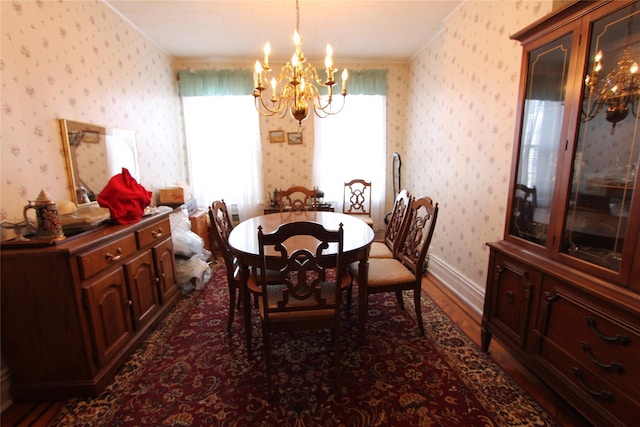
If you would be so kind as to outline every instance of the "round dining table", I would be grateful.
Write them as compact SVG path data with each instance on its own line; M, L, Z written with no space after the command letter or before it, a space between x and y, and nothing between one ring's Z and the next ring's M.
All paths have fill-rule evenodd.
M247 285L251 267L258 268L261 263L259 254L258 227L261 226L265 234L273 232L282 224L305 221L319 223L329 230L337 230L342 223L344 233L343 240L344 261L347 265L356 262L358 263L358 286L366 286L367 274L367 262L371 243L374 237L374 233L371 227L361 219L355 216L332 212L320 211L296 211L267 214L255 217L243 221L234 227L228 238L229 245L237 259L241 269L243 286L240 291L243 304L246 341L248 355L251 356L251 306L250 297ZM305 248L305 239L294 240L299 243L301 247L287 247L291 251ZM336 251L335 246L331 246L324 252L330 254L332 250ZM360 313L360 319L366 318L365 313ZM359 295L366 297L366 292L359 292ZM360 307L367 307L361 301Z

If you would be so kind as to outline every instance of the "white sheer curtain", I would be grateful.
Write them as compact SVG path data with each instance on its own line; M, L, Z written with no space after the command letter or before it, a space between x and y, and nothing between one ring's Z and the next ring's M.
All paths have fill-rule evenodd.
M195 198L200 206L208 206L215 200L224 199L228 206L237 205L240 220L261 214L260 205L263 201L262 164L258 114L254 107L252 96L195 96L197 97L182 97L189 166L190 181Z
M521 151L518 182L531 188L535 186L537 191L537 203L539 207L550 207L554 188L557 159L557 150L562 130L561 126L564 109L564 102L543 100L526 99L524 109L524 125L522 133Z
M376 231L383 228L385 202L386 172L386 95L348 95L344 109L339 114L325 118L315 118L315 125L314 181L325 194L325 201L333 202L336 212L342 212L344 183L355 178L362 178L372 183L372 217Z

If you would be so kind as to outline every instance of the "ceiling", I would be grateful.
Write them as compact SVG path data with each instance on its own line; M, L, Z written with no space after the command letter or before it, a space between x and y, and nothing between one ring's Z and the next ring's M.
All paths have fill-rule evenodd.
M296 4L294 0L110 0L103 0L134 26L158 47L172 57L229 61L261 59L264 44L269 40L271 47L271 61L287 61L293 53L293 33L296 23ZM299 0L300 28L305 56L313 61L323 58L327 42L333 47L336 66L343 61L404 61L420 51L441 31L445 18L465 0Z

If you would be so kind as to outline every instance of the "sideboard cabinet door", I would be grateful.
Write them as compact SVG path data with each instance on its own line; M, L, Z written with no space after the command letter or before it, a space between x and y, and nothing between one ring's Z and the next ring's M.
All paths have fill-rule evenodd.
M134 324L134 328L138 330L144 327L156 314L160 308L157 288L156 283L156 272L151 251L146 251L124 265L125 269L128 287L128 292L130 296L129 303Z
M175 270L174 253L171 241L166 241L152 248L153 250L157 274L158 289L160 293L161 300L165 304L174 300L179 297L180 289L177 285Z
M526 264L510 258L500 253L492 251L490 264L492 268L492 283L487 289L482 329L482 346L487 351L493 333L497 333L502 339L509 340L516 348L524 350L527 344L528 335L530 330L532 303L540 289L540 273Z
M83 290L90 321L90 328L95 346L95 351L94 355L97 366L102 367L127 345L133 333L133 329L129 312L129 298L127 293L124 273L121 268L112 273L86 286Z

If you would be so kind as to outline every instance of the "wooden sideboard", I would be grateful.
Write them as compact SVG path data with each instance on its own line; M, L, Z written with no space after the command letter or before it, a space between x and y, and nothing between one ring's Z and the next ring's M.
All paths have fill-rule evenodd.
M57 242L42 241L3 243L1 253L1 313L2 351L10 371L13 401L57 400L74 396L95 396L107 386L121 365L151 329L177 302L181 294L176 283L174 257L169 216L167 212L150 216L133 225L104 225Z

